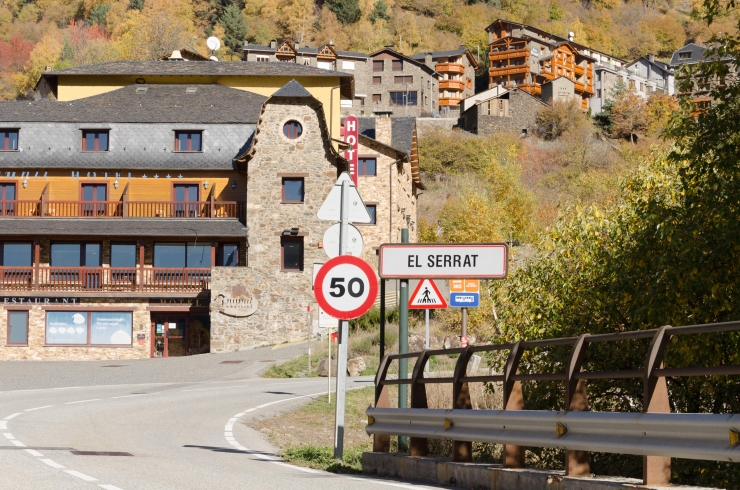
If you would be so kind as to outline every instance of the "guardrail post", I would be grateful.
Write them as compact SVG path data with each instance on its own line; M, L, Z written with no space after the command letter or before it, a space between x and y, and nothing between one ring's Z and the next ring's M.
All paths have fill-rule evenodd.
M470 395L468 382L462 382L461 379L466 376L467 367L472 354L466 347L459 357L455 367L453 382L453 409L472 409L472 404ZM472 462L472 442L468 441L453 441L452 458L453 462Z
M427 350L421 352L413 369L411 384L411 408L428 408L428 405L425 384L418 381L421 378L423 378L423 368L426 363L428 356ZM409 456L427 456L429 452L428 445L428 439L415 437L410 437L409 444Z
M666 379L655 374L656 369L662 368L663 364L664 353L671 336L670 332L671 326L667 325L658 329L650 345L645 363L643 413L670 413L670 405L668 395ZM643 485L670 485L671 471L671 458L659 456L643 456Z
M521 382L513 380L512 376L518 372L518 366L523 353L520 340L512 346L504 370L503 394L504 410L524 410L524 402L521 385ZM511 468L521 468L525 467L525 449L523 446L509 445L504 445L504 467Z
M390 362L387 356L382 358L375 379L375 408L390 408L390 402L388 386L384 385L384 383ZM388 453L390 450L390 435L373 434L373 452L383 452Z
M588 411L589 409L585 380L576 379L575 375L581 371L588 345L588 334L584 334L579 337L573 348L567 365L566 396L565 402L566 410L571 411ZM586 451L582 451L566 450L565 469L566 476L590 476L590 452Z

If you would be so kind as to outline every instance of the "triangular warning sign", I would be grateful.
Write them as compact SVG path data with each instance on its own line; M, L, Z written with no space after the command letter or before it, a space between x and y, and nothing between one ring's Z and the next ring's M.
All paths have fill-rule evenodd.
M342 181L348 181L349 203L348 218L350 222L361 223L371 223L372 219L354 183L347 172L343 172L338 179L324 202L318 211L317 216L320 220L339 221L342 201Z
M409 309L443 309L448 307L447 303L433 280L425 279L420 281L409 300Z

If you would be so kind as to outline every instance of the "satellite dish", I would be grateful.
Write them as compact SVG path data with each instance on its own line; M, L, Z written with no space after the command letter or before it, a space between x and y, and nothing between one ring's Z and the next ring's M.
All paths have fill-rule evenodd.
M207 47L213 51L217 50L220 48L221 44L218 38L212 36L207 39Z
M218 58L215 56L210 56L209 60L210 59L212 61L218 61Z

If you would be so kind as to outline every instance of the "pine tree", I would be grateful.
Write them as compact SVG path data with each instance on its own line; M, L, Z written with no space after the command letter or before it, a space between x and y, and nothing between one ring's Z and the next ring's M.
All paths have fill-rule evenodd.
M111 5L109 4L99 4L94 8L90 10L89 18L90 24L97 24L102 26L106 26L107 22L107 14L110 9Z
M369 16L369 20L374 24L378 20L389 20L390 16L388 12L388 7L386 3L382 0L377 0Z
M353 23L360 19L361 13L359 5L359 0L326 0L325 3L328 7L336 16L339 21L340 22L345 25Z
M143 9L145 0L130 0L129 5L129 9L133 9L141 11Z
M246 38L248 27L247 21L243 16L240 8L235 4L231 4L226 7L219 21L225 32L224 39L224 44L229 47L232 51L239 53L242 45Z

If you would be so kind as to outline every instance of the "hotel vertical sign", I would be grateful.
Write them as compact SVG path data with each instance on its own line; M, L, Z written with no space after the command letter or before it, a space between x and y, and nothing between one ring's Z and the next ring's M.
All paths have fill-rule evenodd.
M354 116L346 116L344 124L344 141L350 145L350 148L344 152L344 158L348 160L350 165L349 174L356 187L358 184L358 119Z

